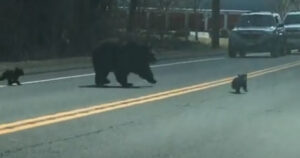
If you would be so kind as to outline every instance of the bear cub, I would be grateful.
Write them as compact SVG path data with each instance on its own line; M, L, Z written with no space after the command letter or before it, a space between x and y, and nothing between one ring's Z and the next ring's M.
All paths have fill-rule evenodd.
M8 70L4 71L0 77L0 81L7 80L7 84L10 86L14 84L14 83L18 85L22 85L21 84L19 81L19 77L24 75L24 73L23 69L19 68L15 68L14 70Z
M242 89L246 92L248 92L247 87L247 74L240 74L235 78L233 79L231 87L236 91L234 92L238 94L242 93L240 92L240 88L244 88Z

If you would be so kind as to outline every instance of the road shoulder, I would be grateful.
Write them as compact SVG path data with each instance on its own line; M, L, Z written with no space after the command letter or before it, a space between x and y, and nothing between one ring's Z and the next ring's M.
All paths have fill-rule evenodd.
M74 57L70 58L58 59L42 60L32 61L10 62L0 62L0 72L2 72L6 70L7 69L11 69L15 67L20 67L24 69L26 74L35 74L51 72L64 71L78 69L82 69L91 68L92 66L91 58L89 57ZM155 52L158 61L172 60L181 59L186 59L206 57L210 57L224 55L225 50L223 49L218 49L216 50L209 50L204 52L202 51L189 50L185 51L183 50L177 51L173 51Z

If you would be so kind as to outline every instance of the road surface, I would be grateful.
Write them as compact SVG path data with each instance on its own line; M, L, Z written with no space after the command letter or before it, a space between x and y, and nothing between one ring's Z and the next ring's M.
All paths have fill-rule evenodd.
M278 58L259 56L244 58L231 59L224 56L218 56L209 58L165 61L153 64L153 70L158 83L154 85L149 84L134 75L130 75L129 80L137 86L133 88L123 89L118 86L113 76L109 77L112 83L110 88L98 88L93 85L94 78L92 69L85 69L30 75L22 77L23 86L6 87L1 81L0 92L0 157L7 158L131 158L280 158L284 157L299 158L300 154L299 146L300 120L300 56L296 54ZM233 94L229 82L238 73L248 73L248 82L249 92L238 95Z

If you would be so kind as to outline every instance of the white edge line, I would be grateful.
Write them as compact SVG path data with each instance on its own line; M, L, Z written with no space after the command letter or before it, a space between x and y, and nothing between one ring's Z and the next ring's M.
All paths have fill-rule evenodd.
M149 67L154 68L156 68L172 66L177 65L189 64L193 63L204 62L213 61L222 60L226 59L223 57L219 57L217 58L209 58L203 59L193 60L178 62L163 64L153 65ZM67 76L63 77L53 78L41 80L32 81L22 82L23 85L32 84L42 83L47 82L63 80L77 78L86 77L95 75L95 73L88 73L90 74L75 75L71 76ZM0 85L0 88L8 87L6 85Z

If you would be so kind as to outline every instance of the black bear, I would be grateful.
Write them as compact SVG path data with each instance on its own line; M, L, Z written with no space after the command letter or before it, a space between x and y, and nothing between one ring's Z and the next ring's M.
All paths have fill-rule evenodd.
M107 79L107 75L111 72L113 72L117 80L121 85L123 87L131 87L134 85L127 82L127 78L130 72L136 74L150 83L155 84L156 80L154 79L153 74L150 68L150 63L156 60L154 55L151 51L150 47L145 45L134 42L124 42L124 43L116 41L105 41L98 47L93 51L93 55L92 57L95 74L95 82L97 86L103 86L111 82Z
M18 85L22 85L21 84L19 81L19 77L24 75L24 71L20 68L16 68L13 70L6 70L5 73L4 71L0 77L0 81L5 80L7 80L8 83L6 83L10 86L15 83Z
M236 93L239 94L240 94L240 88L244 88L242 89L246 92L248 91L247 88L247 74L242 74L240 75L239 75L235 78L233 79L232 84L233 85L231 85L234 90L235 88Z

